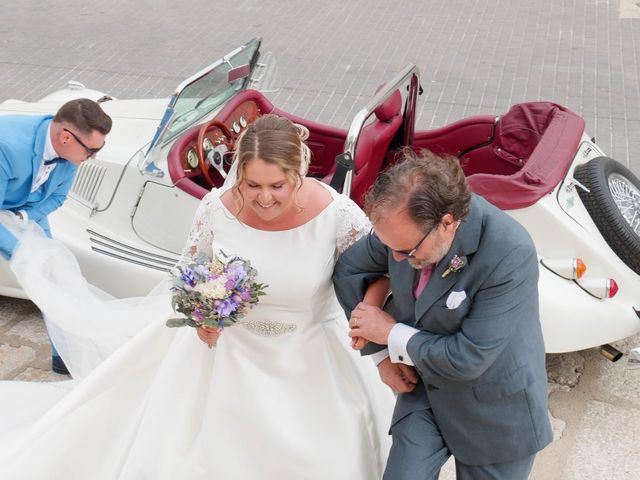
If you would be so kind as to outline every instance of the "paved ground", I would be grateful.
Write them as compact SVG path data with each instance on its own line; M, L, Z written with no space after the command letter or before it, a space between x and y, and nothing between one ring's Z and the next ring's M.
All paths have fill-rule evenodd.
M25 0L3 4L0 26L0 99L35 100L73 79L121 98L168 96L181 80L254 35L263 36L263 51L274 51L279 71L279 89L271 97L281 108L323 122L344 126L373 91L407 63L416 63L421 69L425 94L419 100L418 128L434 127L476 113L502 113L514 102L546 99L565 105L585 117L588 130L609 154L640 175L640 8L634 0L499 0L491 2L479 0L422 1L246 0L231 3L208 0L167 1L155 0L99 2L92 0L58 2ZM558 439L537 458L533 475L536 480L615 478L621 480L637 479L640 471L640 371L626 371L623 362L606 363L594 350L570 354L549 356L550 406ZM55 380L62 378L49 371L46 337L38 311L30 302L0 297L0 379ZM618 345L624 350L640 341L640 337ZM454 478L450 465L441 477Z

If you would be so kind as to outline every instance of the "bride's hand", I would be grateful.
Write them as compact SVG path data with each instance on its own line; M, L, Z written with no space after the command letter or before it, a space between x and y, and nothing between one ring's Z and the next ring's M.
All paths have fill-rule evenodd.
M351 340L351 347L355 350L361 350L365 347L367 343L369 343L367 340L361 337L353 337Z
M208 345L209 349L210 348L215 345L222 331L222 328L198 327L196 327L197 334L201 341Z
M396 393L405 393L413 391L418 381L418 377L413 367L400 363L392 363L389 356L378 364L378 368L381 379L387 385Z

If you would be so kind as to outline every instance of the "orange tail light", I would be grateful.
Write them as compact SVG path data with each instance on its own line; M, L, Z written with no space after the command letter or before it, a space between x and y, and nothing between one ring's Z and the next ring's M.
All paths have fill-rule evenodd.
M578 279L582 277L588 267L586 265L581 258L577 258L575 259L574 260L574 277Z

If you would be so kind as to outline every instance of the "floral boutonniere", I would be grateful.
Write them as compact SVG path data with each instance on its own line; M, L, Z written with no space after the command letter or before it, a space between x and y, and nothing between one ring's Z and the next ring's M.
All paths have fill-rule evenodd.
M451 273L455 273L459 271L467 265L467 257L465 256L460 257L456 254L450 260L448 268L442 273L441 278L444 278Z

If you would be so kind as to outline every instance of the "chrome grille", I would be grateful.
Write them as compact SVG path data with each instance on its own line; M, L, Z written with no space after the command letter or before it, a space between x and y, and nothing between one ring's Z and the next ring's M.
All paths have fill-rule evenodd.
M161 255L149 252L117 241L91 230L87 230L89 237L91 248L94 252L109 256L124 261L160 271L167 272L177 263L178 258Z
M70 191L70 195L77 200L91 207L95 207L95 200L98 192L107 170L104 166L89 162L85 162L80 165Z

